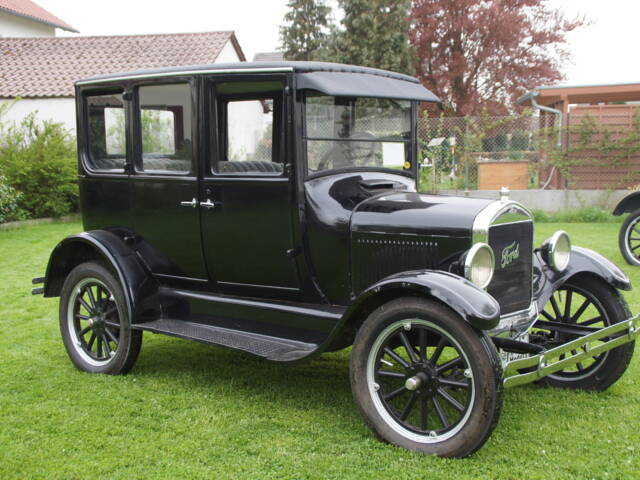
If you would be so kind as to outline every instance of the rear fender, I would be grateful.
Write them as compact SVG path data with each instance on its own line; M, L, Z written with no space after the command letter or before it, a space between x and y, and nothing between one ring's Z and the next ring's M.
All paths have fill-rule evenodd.
M120 237L111 232L104 230L96 230L68 236L56 246L51 254L46 271L44 286L44 297L54 297L60 295L64 281L73 268L82 263L89 261L98 261L114 272L123 289L129 311L129 317L132 323L136 323L150 319L158 318L159 314L158 285L147 267L134 250L124 243Z
M625 273L613 263L598 253L586 248L574 246L571 252L571 257L568 267L562 272L556 272L548 265L544 261L538 252L534 257L534 272L536 272L536 291L535 298L539 311L542 310L555 290L573 277L580 274L589 274L600 278L617 290L629 291L632 287L629 279Z

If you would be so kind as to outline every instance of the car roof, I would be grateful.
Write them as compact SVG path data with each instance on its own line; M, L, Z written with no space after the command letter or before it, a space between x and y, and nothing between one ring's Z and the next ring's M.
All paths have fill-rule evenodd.
M133 71L94 76L79 80L75 83L80 84L100 83L105 81L135 78L152 78L160 76L170 76L182 74L206 74L239 73L245 72L249 73L258 72L297 72L301 73L320 72L361 73L417 83L420 81L411 76L380 69L335 63L323 62L278 61L276 62L242 62L196 65L177 66Z
M344 96L364 96L416 100L434 102L440 101L433 93L423 87L418 79L404 74L373 68L326 62L310 62L282 61L280 62L243 62L202 65L177 66L96 76L77 81L75 85L91 85L114 81L149 79L182 75L217 74L267 73L288 72L297 74L298 82L297 89L314 89L329 95Z

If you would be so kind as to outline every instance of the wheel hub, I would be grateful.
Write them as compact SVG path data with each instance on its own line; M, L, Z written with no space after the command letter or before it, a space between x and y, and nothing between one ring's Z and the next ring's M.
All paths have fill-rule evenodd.
M407 378L405 382L405 387L407 390L414 391L420 395L433 396L437 387L437 373L434 367L427 363L419 363L411 366L409 369Z

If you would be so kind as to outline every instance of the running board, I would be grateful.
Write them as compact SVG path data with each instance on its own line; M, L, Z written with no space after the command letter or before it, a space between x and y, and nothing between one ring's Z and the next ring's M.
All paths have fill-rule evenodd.
M179 320L164 319L132 325L133 329L168 335L213 345L217 345L247 352L274 361L288 362L301 359L309 355L317 349L319 345L314 343L309 343L277 337L273 337L261 334Z
M594 357L619 346L634 341L640 332L640 314L631 318L580 337L537 355L511 361L503 365L504 373L504 387L510 387L530 383L561 370L574 366L585 359ZM561 355L565 355L563 359L559 359ZM524 369L524 373L519 372Z

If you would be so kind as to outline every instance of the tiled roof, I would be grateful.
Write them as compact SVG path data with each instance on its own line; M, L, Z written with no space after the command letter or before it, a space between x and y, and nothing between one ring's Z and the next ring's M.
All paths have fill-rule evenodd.
M283 61L284 57L282 52L262 52L254 54L253 62L262 61L266 61L270 62L279 61Z
M230 40L243 61L244 57L232 31L219 32L122 36L9 38L0 37L0 98L27 97L70 97L74 95L74 82L79 79L104 74L151 68L213 63Z
M30 0L0 0L0 10L2 10L46 24L69 31L78 33L78 31L62 20L49 12Z

